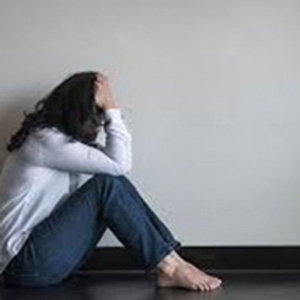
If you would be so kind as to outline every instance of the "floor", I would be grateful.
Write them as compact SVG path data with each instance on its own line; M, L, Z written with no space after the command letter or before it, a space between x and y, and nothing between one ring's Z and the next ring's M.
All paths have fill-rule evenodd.
M220 276L224 282L222 287L212 292L194 292L181 289L159 288L155 287L155 274L147 274L139 272L123 273L108 272L83 274L72 277L62 284L56 286L32 288L33 287L19 288L5 287L1 282L0 291L0 299L19 300L51 299L60 300L91 300L95 299L108 300L148 300L152 299L167 300L195 300L193 299L244 300L252 299L259 300L275 299L287 300L300 298L300 272L293 271L289 272L275 271L233 271L219 270L215 273L212 269L210 273Z

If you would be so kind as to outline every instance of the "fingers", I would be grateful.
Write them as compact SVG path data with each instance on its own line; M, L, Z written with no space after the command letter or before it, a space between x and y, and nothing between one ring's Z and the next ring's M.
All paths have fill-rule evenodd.
M107 76L104 75L100 73L97 74L97 80L96 78L95 84L96 88L101 90L103 88L109 88L109 85Z
M106 76L103 74L99 72L97 75L97 81L101 83L102 83L108 80L107 76Z

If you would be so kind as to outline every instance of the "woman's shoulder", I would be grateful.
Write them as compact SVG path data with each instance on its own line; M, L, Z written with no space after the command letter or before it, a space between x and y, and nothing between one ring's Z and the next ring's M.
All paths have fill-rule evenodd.
M53 126L51 127L36 127L32 133L35 135L40 136L42 136L52 134L62 134L62 130L61 132L57 127Z
M61 142L67 141L69 138L66 134L61 131L56 127L46 127L42 128L35 128L35 129L30 135L30 136L32 139L44 142L58 141Z

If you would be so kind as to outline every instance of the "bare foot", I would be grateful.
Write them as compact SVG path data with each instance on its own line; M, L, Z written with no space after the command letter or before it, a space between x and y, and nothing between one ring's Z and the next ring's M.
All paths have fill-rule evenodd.
M222 280L216 277L208 275L190 263L184 260L176 254L176 257L168 258L167 267L164 261L158 268L157 285L160 287L180 287L185 288L196 291L211 291L217 288L222 284Z

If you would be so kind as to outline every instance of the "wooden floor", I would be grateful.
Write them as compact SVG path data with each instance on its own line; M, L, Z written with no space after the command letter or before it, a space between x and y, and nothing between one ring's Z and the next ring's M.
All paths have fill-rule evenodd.
M181 289L157 288L155 284L155 274L147 274L139 272L123 273L109 272L81 274L77 276L71 277L63 283L54 286L33 288L33 287L18 288L6 287L1 281L0 299L17 300L46 300L50 299L61 300L91 300L95 299L100 300L146 300L150 299L177 300L209 299L248 300L274 300L278 299L283 300L293 300L300 299L300 272L264 271L245 271L243 272L220 270L216 272L210 271L211 274L219 275L223 280L223 286L212 292L194 292Z

